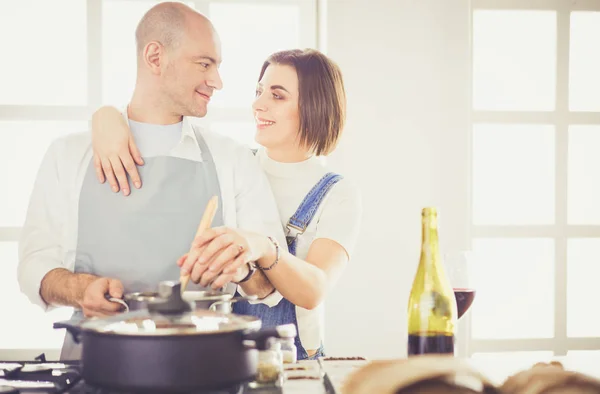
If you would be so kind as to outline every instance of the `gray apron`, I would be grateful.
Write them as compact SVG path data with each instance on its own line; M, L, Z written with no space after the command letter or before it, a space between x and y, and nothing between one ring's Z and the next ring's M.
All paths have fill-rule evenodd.
M78 232L75 266L75 272L119 279L124 285L125 293L143 291L157 291L158 283L165 280L179 280L180 270L176 263L177 259L188 251L209 199L215 195L222 201L219 183L213 158L203 138L193 125L187 125L193 128L202 156L202 162L167 156L144 158L145 165L137 168L144 182L141 189L132 188L130 195L126 197L112 191L108 183L100 184L97 180L92 160L85 175L79 199ZM71 336L67 333L61 354L61 360L76 360L81 358L81 346L74 343ZM212 226L223 226L222 203L219 204ZM82 311L77 310L72 319L83 319ZM189 288L195 287L191 282Z

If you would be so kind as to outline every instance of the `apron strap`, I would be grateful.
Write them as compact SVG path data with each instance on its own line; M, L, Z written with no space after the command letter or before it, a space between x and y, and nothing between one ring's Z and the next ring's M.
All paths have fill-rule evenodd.
M195 125L190 124L190 126L194 132L198 145L200 149L203 162L207 164L212 167L212 171L209 172L209 176L212 184L216 185L221 200L218 205L217 216L221 215L221 220L224 226L225 222L225 203L223 200L223 193L220 184L217 171L217 166L213 159L210 149L208 147L204 138L201 134L198 127ZM230 292L235 290L228 289ZM232 288L235 289L235 286Z
M330 172L324 175L308 193L294 214L289 220L286 226L286 235L289 252L295 255L297 237L305 232L325 197L332 187L343 178L341 175Z
M194 132L199 147L201 152L202 160L205 162L213 162L213 158L204 138L201 134L196 126L197 125L190 124L190 126Z

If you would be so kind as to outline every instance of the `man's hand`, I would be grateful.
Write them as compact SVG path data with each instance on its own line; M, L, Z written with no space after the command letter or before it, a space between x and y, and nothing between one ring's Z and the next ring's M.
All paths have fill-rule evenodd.
M107 278L98 278L87 286L84 292L83 297L80 303L83 312L86 317L101 317L113 315L121 311L122 305L118 303L109 301L105 297L106 293L112 297L122 299L124 290L122 283L119 280Z

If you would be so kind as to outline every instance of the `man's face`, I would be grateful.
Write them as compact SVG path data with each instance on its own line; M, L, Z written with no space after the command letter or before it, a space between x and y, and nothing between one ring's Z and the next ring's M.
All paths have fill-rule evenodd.
M221 62L221 52L219 38L208 23L188 20L185 31L178 46L172 49L168 55L168 59L162 78L162 89L177 115L203 117L207 114L207 107L214 90L222 88L222 83L218 68Z

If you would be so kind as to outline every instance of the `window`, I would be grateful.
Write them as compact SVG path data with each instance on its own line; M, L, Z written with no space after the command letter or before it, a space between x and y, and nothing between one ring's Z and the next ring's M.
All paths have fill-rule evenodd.
M0 199L0 292L2 320L16 323L0 325L0 359L31 358L45 350L49 358L57 357L64 333L52 329L52 321L69 318L71 309L65 308L46 313L31 304L20 292L16 281L17 243L35 176L41 160L51 141L66 134L86 130L91 113L102 104L124 107L131 97L135 81L135 28L143 14L158 1L148 0L55 0L51 2L40 0L0 2L0 34L13 39L5 40L6 52L14 54L11 61L3 63L0 82L0 181L3 185ZM254 145L254 127L251 105L261 64L270 53L282 49L316 47L316 0L197 0L183 2L208 16L213 22L221 38L223 54L222 74L225 89L216 93L207 117L196 121L249 145Z
M593 1L565 1L532 2L517 0L474 0L472 15L472 225L473 249L478 255L476 273L478 300L472 310L469 353L483 357L487 354L501 352L525 352L540 360L552 354L560 356L579 351L597 351L600 347L600 333L594 329L600 322L589 310L589 289L595 285L600 246L600 161L596 152L600 147L600 80L597 70L600 66L600 47L596 44L600 33L600 3Z
M86 66L87 61L86 40L86 2L75 0L59 0L48 2L37 0L23 0L25 1L1 2L0 7L0 30L6 55L10 54L10 58L5 58L0 75L0 105L55 105L59 106L74 105L87 106L87 86L88 74ZM47 18L53 14L58 18Z

